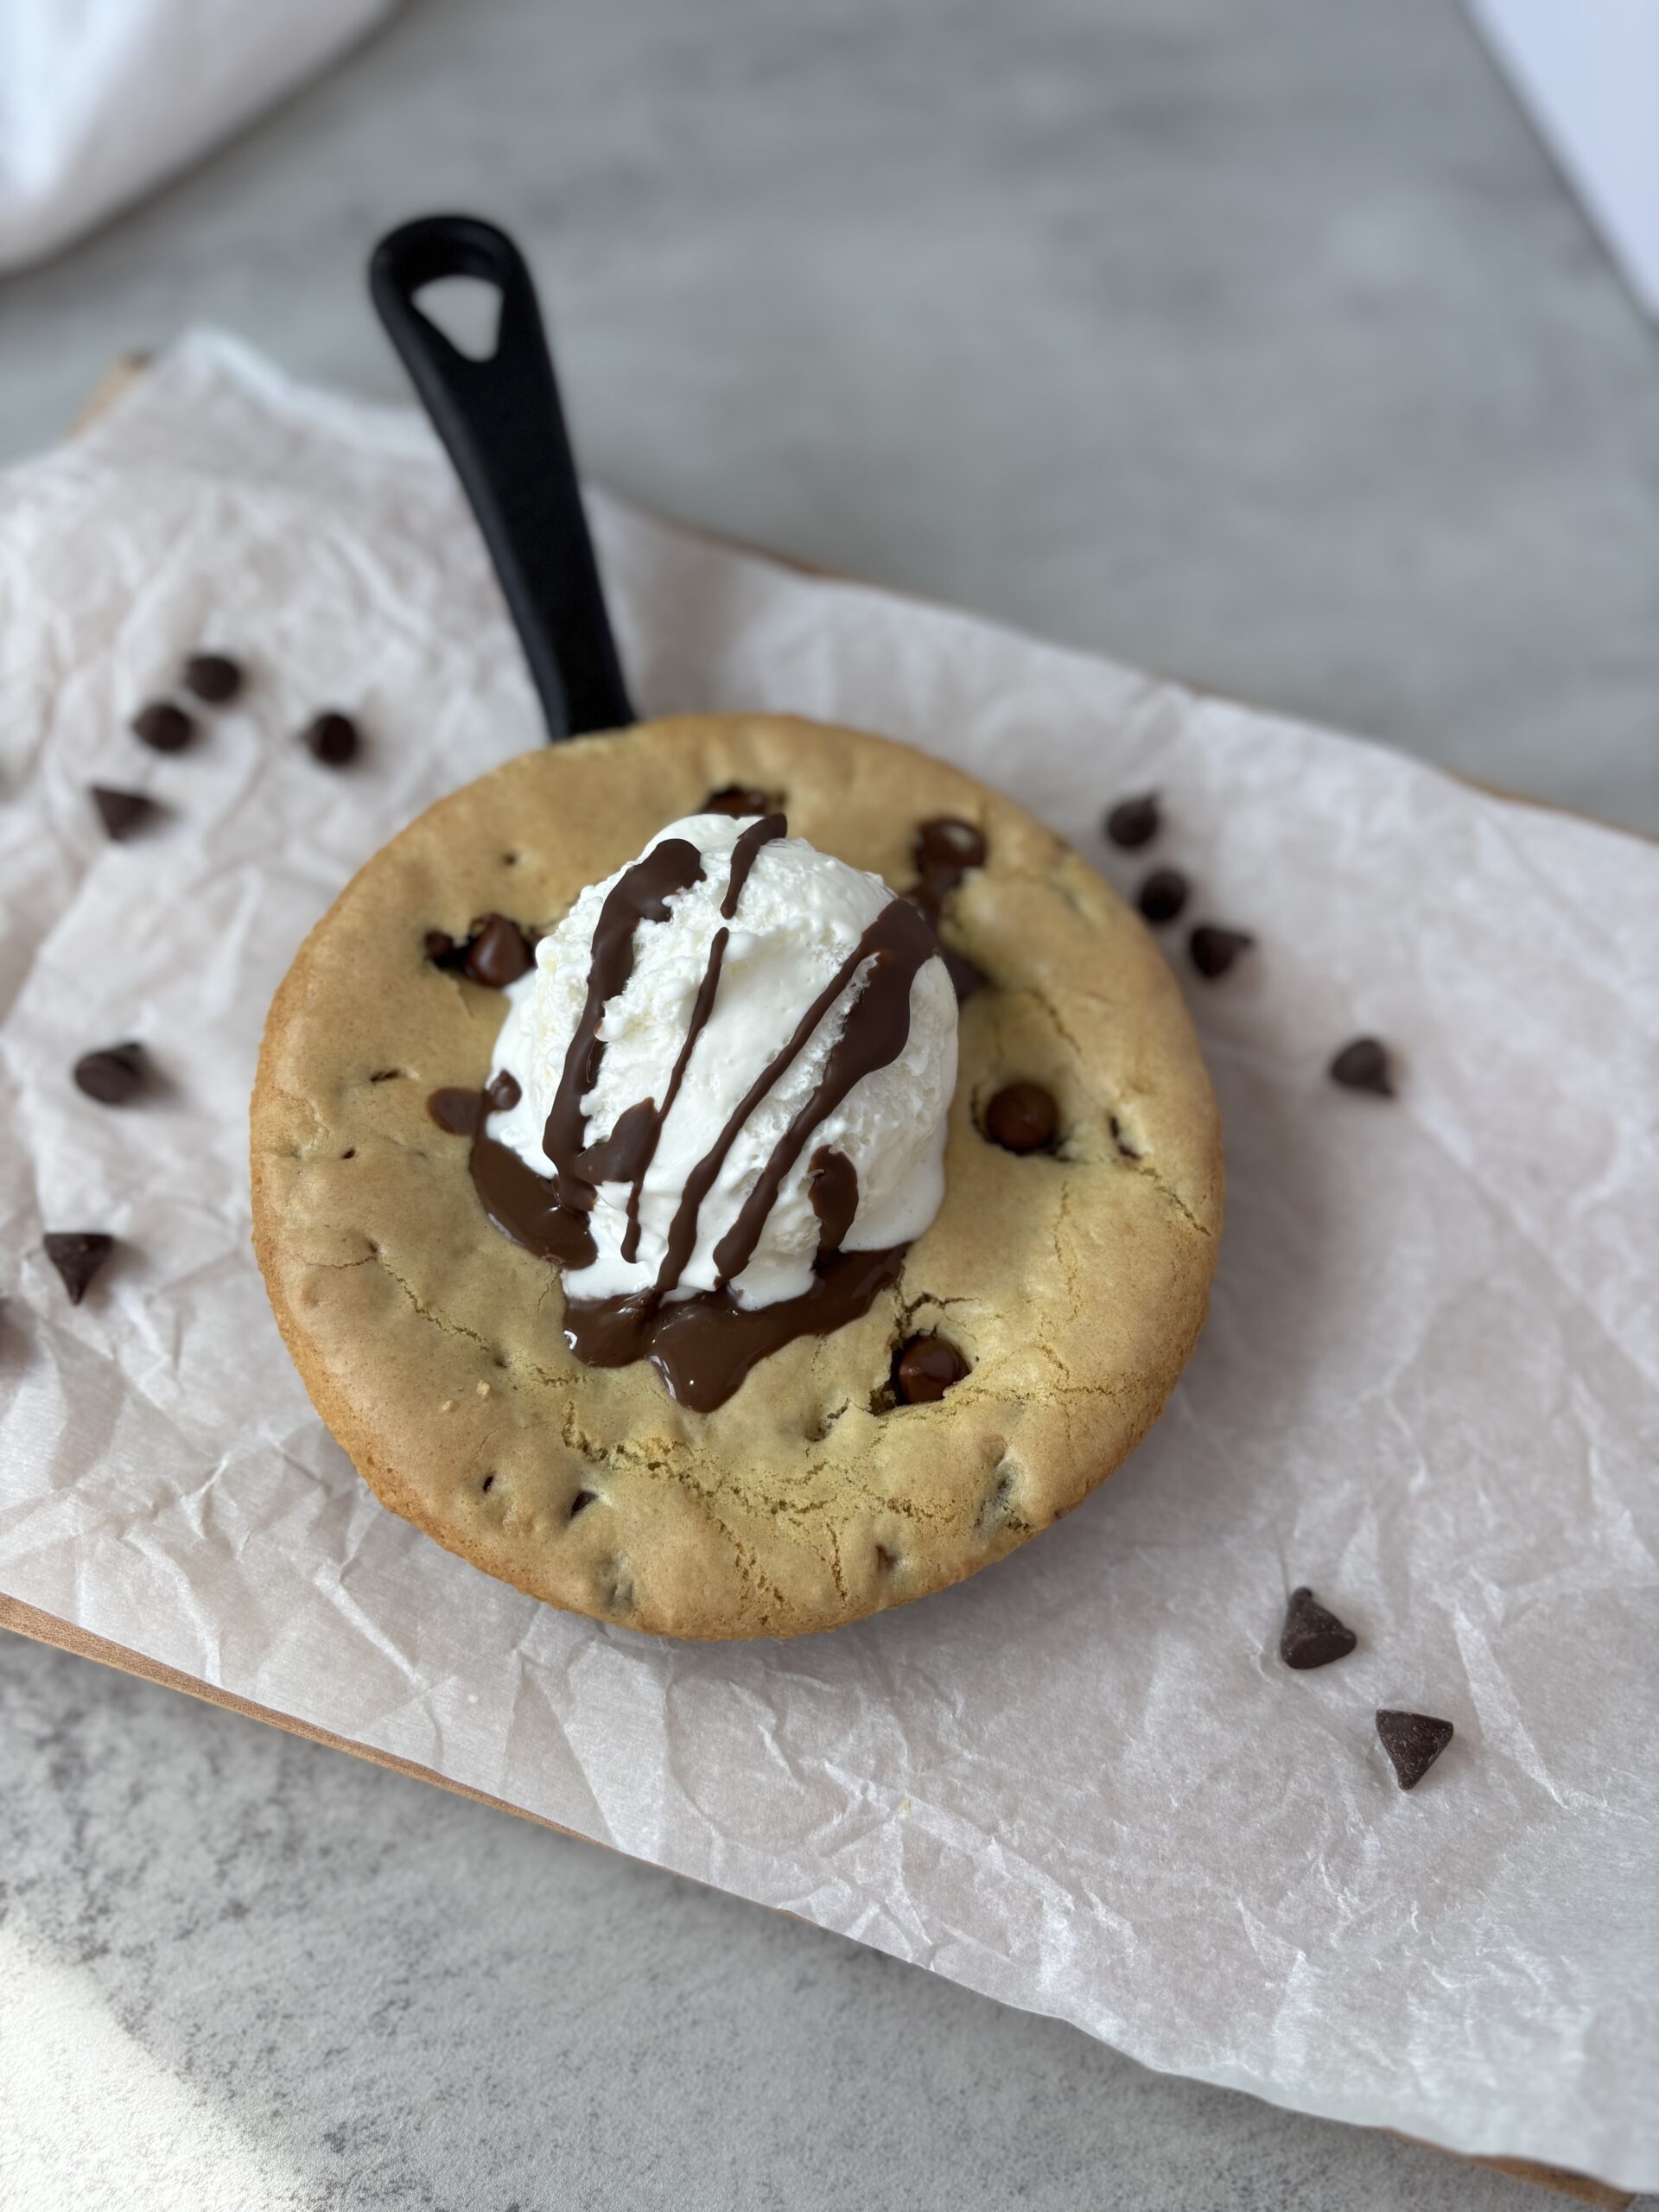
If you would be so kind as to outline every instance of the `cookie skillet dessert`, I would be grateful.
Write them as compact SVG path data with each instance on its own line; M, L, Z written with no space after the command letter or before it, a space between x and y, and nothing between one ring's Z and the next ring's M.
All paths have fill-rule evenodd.
M1081 1501L1154 1421L1200 1331L1220 1227L1221 1161L1215 1105L1178 988L1142 925L1059 839L1018 807L938 760L869 735L772 716L664 720L516 759L430 809L364 868L303 945L270 1010L252 1107L255 1243L280 1326L317 1408L382 1501L474 1564L552 1604L654 1633L722 1638L823 1630L942 1588L1001 1556Z

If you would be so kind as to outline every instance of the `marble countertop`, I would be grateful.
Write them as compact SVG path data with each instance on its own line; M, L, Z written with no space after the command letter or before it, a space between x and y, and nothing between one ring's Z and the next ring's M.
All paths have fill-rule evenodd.
M54 441L112 355L207 319L240 331L295 369L391 397L401 386L361 289L367 245L394 220L447 204L492 213L518 233L539 271L585 464L634 498L711 526L1395 742L1492 782L1659 830L1659 334L1641 320L1448 0L1281 0L1243 12L1215 0L1033 0L1018 11L930 0L827 0L784 12L756 0L624 0L585 11L512 0L412 0L385 34L215 158L50 265L0 284L0 461ZM1417 2149L1147 2072L1060 2024L1015 2013L840 1940L73 1658L3 1637L0 1659L0 2186L10 2212L141 2207L906 2207L1493 2209L1550 2200Z

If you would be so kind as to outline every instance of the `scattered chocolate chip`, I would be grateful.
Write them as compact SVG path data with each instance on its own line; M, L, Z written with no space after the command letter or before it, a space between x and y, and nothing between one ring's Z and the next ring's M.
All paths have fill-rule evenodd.
M988 979L976 965L964 956L942 947L941 955L959 1005L986 986Z
M198 698L210 704L223 704L236 696L243 685L243 671L238 663L222 654L207 652L192 655L185 663L182 677L184 686Z
M457 951L456 940L447 932L434 929L424 932L423 942L423 955L425 958L436 963L442 963L450 959Z
M1160 817L1156 793L1122 800L1114 804L1104 817L1104 833L1110 842L1122 849L1137 849L1150 842L1160 828Z
M1401 1789L1409 1790L1414 1788L1453 1738L1453 1724L1426 1715L1380 1708L1376 1714L1376 1732L1395 1769Z
M1177 918L1185 906L1190 889L1186 880L1180 872L1168 868L1154 870L1143 882L1137 895L1138 910L1147 922L1157 926Z
M482 918L467 947L461 970L472 980L490 988L501 988L526 974L535 963L532 948L518 925L505 916L493 914Z
M1110 1134L1116 1149L1122 1157L1128 1160L1138 1160L1142 1156L1139 1150L1131 1146L1125 1138L1118 1116L1114 1115L1109 1117Z
M1201 976L1210 980L1221 976L1231 968L1238 956L1254 944L1255 939L1247 933L1204 923L1193 928L1189 939L1189 952L1194 966Z
M1351 1653L1358 1641L1354 1632L1317 1602L1310 1588L1300 1586L1290 1594L1278 1648L1282 1662L1294 1669L1306 1670L1322 1667Z
M147 1072L142 1046L131 1041L90 1052L75 1062L73 1080L80 1091L101 1103L114 1106L126 1103L144 1087Z
M149 822L160 810L156 803L142 793L113 787L93 785L89 790L108 836L114 841L122 841Z
M985 1112L985 1134L995 1143L1014 1154L1032 1154L1052 1145L1058 1125L1058 1108L1051 1094L1040 1085L1028 1081L1018 1081L1000 1090L991 1099Z
M1330 1062L1328 1071L1331 1079L1341 1087L1367 1091L1389 1098L1395 1095L1387 1047L1377 1038L1359 1037L1343 1047Z
M486 1109L492 1112L508 1112L518 1103L522 1095L521 1088L518 1081L510 1071L502 1069L492 1080L486 1087L484 1094Z
M302 742L321 764L332 767L343 767L353 759L359 747L359 735L356 725L349 717L337 711L327 711L317 715L302 734Z
M721 787L710 792L703 803L702 811L740 817L765 815L773 810L768 795L756 789L734 784Z
M130 728L140 741L158 753L171 753L180 751L190 741L195 726L189 715L172 702L157 701L145 704L133 717Z
M496 1478L494 1473L491 1472L486 1476L480 1486L481 1491L487 1494L494 1484Z
M103 1232L57 1232L47 1234L43 1239L43 1251L60 1276L72 1305L78 1306L113 1249L113 1237Z
M570 1504L568 1518L573 1520L588 1507L597 1501L597 1494L583 1488L576 1493Z
M913 1337L899 1348L893 1363L893 1386L896 1397L904 1403L933 1402L942 1398L947 1389L970 1372L969 1363L953 1344L935 1334Z

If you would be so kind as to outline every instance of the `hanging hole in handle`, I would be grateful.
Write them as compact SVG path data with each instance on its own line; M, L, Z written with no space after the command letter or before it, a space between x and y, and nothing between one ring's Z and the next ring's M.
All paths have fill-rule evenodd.
M415 308L464 357L477 363L493 359L498 351L505 298L499 284L492 279L470 274L435 277L415 289L410 299Z

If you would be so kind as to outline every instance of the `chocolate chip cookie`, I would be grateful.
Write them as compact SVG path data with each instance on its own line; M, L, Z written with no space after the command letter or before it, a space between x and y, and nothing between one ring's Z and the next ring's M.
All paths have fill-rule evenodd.
M709 1638L791 1634L832 1627L941 1588L996 1559L1082 1501L1155 1421L1200 1332L1221 1221L1222 1167L1216 1107L1177 986L1143 925L1058 838L1018 807L938 760L874 737L776 716L681 717L523 755L432 807L363 868L303 944L270 1012L252 1107L255 1243L281 1329L320 1413L383 1502L482 1568L554 1605L652 1632ZM510 982L583 889L628 862L664 823L708 809L785 811L791 834L881 878L934 928L959 998L959 1071L950 1118L943 1206L852 1320L770 1349L710 1410L682 1402L654 1364L588 1365L567 1343L561 1277L546 1259L498 1230L481 1205L467 1145L481 1103Z

